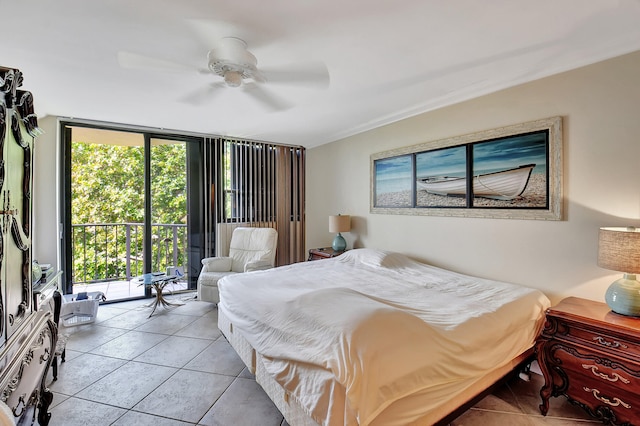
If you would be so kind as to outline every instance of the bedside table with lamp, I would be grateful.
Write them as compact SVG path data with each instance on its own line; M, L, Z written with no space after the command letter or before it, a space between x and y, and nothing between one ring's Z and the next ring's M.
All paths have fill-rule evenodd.
M308 260L317 260L330 258L338 256L346 251L346 242L344 238L341 234L343 232L349 232L351 228L351 220L349 215L341 215L340 214L329 217L329 232L337 234L334 239L331 247L327 247L310 249Z
M634 275L640 272L640 228L623 228L601 228L599 232L598 265L605 268L624 272L624 277L611 284L605 295L606 304L574 297L567 298L548 310L544 329L536 344L537 358L546 382L540 392L542 400L540 410L544 416L549 412L549 397L565 396L573 404L581 407L594 417L613 425L640 425L640 284Z
M344 253L347 250L336 251L331 247L324 247L322 248L318 248L310 249L308 259L309 261L314 260L318 260L331 258L336 257Z

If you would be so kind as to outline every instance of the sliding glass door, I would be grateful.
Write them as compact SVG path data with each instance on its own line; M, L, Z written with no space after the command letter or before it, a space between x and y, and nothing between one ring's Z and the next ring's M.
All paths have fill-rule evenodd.
M180 279L170 291L196 289L192 263L199 264L198 177L197 159L201 143L198 138L178 137L133 131L98 128L63 122L62 129L64 151L64 177L63 252L66 292L103 291L109 301L149 296L149 290L140 285L139 277L146 272L160 272L179 275Z
M148 201L150 205L150 224L151 246L149 252L150 256L148 269L152 272L163 272L170 275L176 275L180 277L176 284L170 284L172 290L184 290L188 288L187 277L189 269L187 220L188 216L187 205L188 192L187 181L186 142L177 140L150 138L150 192Z

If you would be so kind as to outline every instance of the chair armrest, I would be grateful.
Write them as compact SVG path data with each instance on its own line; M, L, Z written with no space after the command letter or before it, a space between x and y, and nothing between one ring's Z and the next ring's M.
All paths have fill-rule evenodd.
M231 271L232 265L232 257L211 257L202 259L203 269L202 267L202 272L226 272Z
M252 262L248 262L245 266L244 272L248 272L269 269L273 267L271 263L267 261L256 261Z

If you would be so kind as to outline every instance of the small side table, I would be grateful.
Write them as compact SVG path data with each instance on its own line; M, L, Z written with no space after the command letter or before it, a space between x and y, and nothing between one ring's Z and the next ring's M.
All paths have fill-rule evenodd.
M174 306L181 306L182 303L169 302L164 297L163 292L164 288L167 284L175 282L178 278L176 275L167 275L163 273L152 274L151 282L144 283L144 275L137 278L141 283L138 285L152 286L156 293L154 301L147 305L147 306L152 308L149 318L153 315L158 305L165 307Z
M308 261L326 259L338 256L342 254L347 250L339 251L334 251L332 247L325 247L323 248L315 248L309 250L309 254Z

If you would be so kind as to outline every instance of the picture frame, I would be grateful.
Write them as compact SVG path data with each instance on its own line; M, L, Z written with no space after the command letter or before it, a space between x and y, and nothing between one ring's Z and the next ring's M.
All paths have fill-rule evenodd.
M563 220L562 167L562 116L547 118L434 141L373 154L370 158L370 212L380 214L424 215L513 219Z

